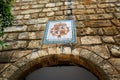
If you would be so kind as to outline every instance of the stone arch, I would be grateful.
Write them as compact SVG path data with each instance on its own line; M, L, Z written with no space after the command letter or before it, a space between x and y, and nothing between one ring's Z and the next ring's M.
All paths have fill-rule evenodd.
M39 68L45 67L48 66L56 65L60 64L67 65L71 65L82 66L89 70L90 71L94 74L101 80L111 80L110 75L113 75L110 73L117 73L117 72L108 61L91 51L83 48L78 48L71 50L71 48L69 47L64 47L64 49L62 50L58 47L54 47L56 48L50 48L42 50L37 51L27 55L23 57L16 62L12 64L6 69L5 70L2 74L2 77L6 78L4 79L7 80L22 80L22 78L23 78L29 74L33 71Z

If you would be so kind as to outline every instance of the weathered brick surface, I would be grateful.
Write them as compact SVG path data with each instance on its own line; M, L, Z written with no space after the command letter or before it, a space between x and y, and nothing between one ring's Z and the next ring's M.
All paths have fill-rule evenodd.
M15 17L14 24L14 26L5 28L5 34L2 38L1 36L0 39L6 44L8 44L8 47L4 48L0 46L0 74L2 70L3 71L0 75L0 80L7 80L7 77L12 76L11 80L14 80L12 75L15 71L20 70L16 67L22 68L24 72L29 66L25 65L30 61L40 57L44 57L50 55L59 55L60 60L62 60L63 54L66 55L73 55L80 56L79 60L82 58L84 58L88 61L84 64L84 61L80 61L80 63L85 65L86 66L88 66L89 61L91 61L90 66L93 63L102 69L98 74L102 72L103 69L103 71L111 74L108 74L110 78L110 80L119 80L120 76L118 73L120 73L119 65L120 51L120 0L72 0L72 2L68 2L68 0L15 0L13 5L12 8L12 12ZM65 20L68 18L68 14L72 14L74 21L75 21L76 29L77 37L76 35L77 43L73 45L63 45L62 44L63 48L62 50L61 45L58 44L42 45L41 44L44 33L45 28L46 26L46 22L50 20ZM66 56L65 56L64 60L69 60L68 58L72 59L74 57ZM13 66L12 66L7 69L6 69L11 62L15 65ZM68 9L68 5L70 5L71 10ZM90 71L98 71L94 69ZM41 63L45 65L48 63L44 64L45 63L43 62ZM76 57L77 58L76 62L78 62L78 58ZM37 63L33 63L32 65L33 65ZM51 62L49 63L53 63L55 62ZM108 79L104 79L102 80L106 80ZM26 69L23 68L26 67ZM80 48L85 48L83 49ZM25 66L23 67L20 66Z

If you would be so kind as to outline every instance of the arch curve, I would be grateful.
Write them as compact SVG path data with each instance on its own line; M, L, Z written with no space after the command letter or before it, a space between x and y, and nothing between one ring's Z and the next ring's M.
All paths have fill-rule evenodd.
M44 50L40 50L36 52L32 52L32 53L27 55L20 59L16 62L8 67L2 74L2 76L8 79L9 80L23 80L21 79L25 77L29 74L39 68L50 66L59 65L59 64L66 65L73 65L80 66L84 67L94 74L101 80L110 80L109 75L111 75L111 73L116 72L115 70L109 62L98 55L97 55L93 52L86 49L81 48L77 48L73 50L72 51L70 47L64 47L64 49L62 50L58 47L54 48L49 48Z

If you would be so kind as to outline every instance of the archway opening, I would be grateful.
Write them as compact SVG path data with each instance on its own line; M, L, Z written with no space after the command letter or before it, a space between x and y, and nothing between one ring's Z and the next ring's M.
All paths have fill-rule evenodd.
M66 66L64 65L60 65L58 66L54 66L41 68L33 72L26 77L25 78L24 80L90 80L88 79L95 80L99 80L96 76L86 69L82 67L74 66L68 66L70 65Z
M42 57L35 59L32 61L31 61L20 68L22 71L23 72L20 72L16 71L15 74L14 74L10 77L10 80L26 80L26 78L27 76L32 75L33 72L43 68L50 67L55 67L70 66L76 67L78 68L79 66L79 70L81 68L85 69L82 71L88 70L88 74L89 73L93 74L91 75L97 78L93 79L94 80L109 80L108 76L105 74L103 70L96 65L82 57L73 55L66 54L64 55L50 55ZM80 72L76 75L80 75L79 76L82 74L79 74ZM53 74L55 72L54 70ZM18 75L15 75L17 74L18 72ZM28 80L28 77L27 79Z

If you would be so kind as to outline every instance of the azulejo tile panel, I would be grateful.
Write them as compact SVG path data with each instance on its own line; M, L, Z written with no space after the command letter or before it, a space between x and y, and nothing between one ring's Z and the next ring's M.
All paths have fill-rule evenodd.
M42 44L65 44L72 43L76 43L76 31L75 24L74 20L57 20L55 21L48 21L46 27L44 34L43 41L42 39Z

